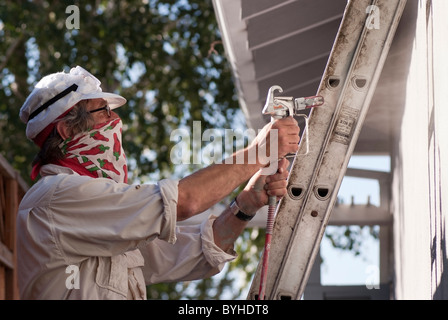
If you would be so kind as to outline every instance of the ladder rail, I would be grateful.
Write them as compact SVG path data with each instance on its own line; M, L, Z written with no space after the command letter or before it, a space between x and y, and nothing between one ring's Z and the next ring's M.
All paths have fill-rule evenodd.
M278 205L271 250L271 260L266 291L266 299L300 299L304 290L335 201L351 155L364 120L397 26L407 0L359 0L348 2L338 34L320 85L318 94L325 97L325 105L311 112L308 130L310 142L310 151L305 155L297 155L293 161L288 184L288 192L295 188L301 190L300 194L289 193ZM380 9L381 19L380 30L372 30L366 27L366 8L371 5ZM247 299L255 299L259 280L259 265ZM338 81L344 84L332 87L331 81ZM342 55L348 63L343 63Z
M304 277L303 277L299 287L298 293L295 299L299 299L303 293L313 265L319 250L319 246L336 200L337 200L337 192L344 176L349 161L352 154L364 120L379 77L397 25L395 22L388 30L386 37L388 43L384 45L384 47L378 59L377 67L373 68L373 76L369 86L364 94L359 94L358 101L361 106L357 121L356 122L360 124L355 126L343 162L341 170L333 187L333 191L328 203L325 208L309 202L302 213L307 212L307 208L322 208L325 212L316 237L315 236L310 258L308 259ZM356 65L360 63L358 58L366 41L358 42L355 54L355 58L348 72L349 78L345 81L341 96L339 98L337 110L337 116L332 118L332 129L335 124L334 120L338 121L343 104L343 99L346 95L346 91L351 88L352 74L362 74L362 72L356 73ZM331 159L333 161L332 157L324 157L325 152L329 152L327 148L321 151L319 167L327 168L322 164L325 159ZM368 29L364 27L361 38L365 40ZM325 145L327 146L330 140L335 137L332 135L327 135ZM318 176L314 174L314 184L318 184ZM401 17L402 6L398 8L398 12ZM380 1L374 1L373 4L378 6ZM281 286L278 280L275 289ZM296 239L295 244L298 245L301 241ZM300 228L295 230L295 234L300 232ZM290 245L288 249L289 251L295 245ZM356 100L351 102L357 104ZM331 152L332 156L336 153Z

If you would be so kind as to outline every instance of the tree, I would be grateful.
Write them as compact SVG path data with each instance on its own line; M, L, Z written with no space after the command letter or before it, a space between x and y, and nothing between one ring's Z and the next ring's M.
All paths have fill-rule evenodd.
M79 5L79 28L68 29L73 18L72 10L66 13L67 4L59 1L13 1L1 0L0 51L5 52L0 61L1 82L0 95L0 128L2 135L2 153L26 178L30 175L29 163L37 149L25 140L24 127L18 117L20 107L36 82L46 74L69 69L79 64L101 79L103 90L119 93L128 99L127 105L117 110L127 126L123 137L128 157L133 160L130 164L131 176L142 176L157 172L163 175L171 174L174 170L169 158L169 151L173 143L169 138L172 130L183 126L189 128L194 120L201 121L203 128L224 126L234 117L238 107L228 65L224 56L211 1L114 1L97 1L84 5Z
M191 128L193 121L201 121L202 129L228 127L238 114L238 105L229 67L225 58L211 0L192 1L182 0L145 0L72 2L36 0L32 1L0 0L0 81L0 127L1 153L21 174L30 185L31 162L38 149L25 138L25 125L19 120L19 109L37 81L47 74L69 69L79 64L100 79L104 91L119 93L128 100L127 105L117 110L125 125L123 134L124 146L129 162L130 179L147 181L178 173L170 159L170 151L174 143L170 138L170 133L177 128ZM218 298L225 287L229 287L231 273L226 273L218 285L215 279L208 279L201 283L195 283L195 293L188 293L188 297L205 297L209 295L211 282L216 290L212 295ZM248 242L241 245L243 258L254 244L249 230L241 237ZM180 298L184 293L172 296L154 292L155 285L148 290L153 298ZM159 285L166 292L184 288L184 284Z

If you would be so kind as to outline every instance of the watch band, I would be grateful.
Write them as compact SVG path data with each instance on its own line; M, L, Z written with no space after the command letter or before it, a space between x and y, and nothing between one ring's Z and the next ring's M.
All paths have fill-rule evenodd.
M248 215L242 212L239 207L236 201L236 197L231 203L230 205L230 209L233 214L239 219L243 221L249 221L256 215Z

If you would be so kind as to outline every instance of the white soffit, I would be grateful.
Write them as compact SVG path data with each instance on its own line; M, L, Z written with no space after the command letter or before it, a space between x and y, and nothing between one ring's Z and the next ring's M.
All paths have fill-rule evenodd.
M216 15L222 35L224 47L231 66L240 103L248 128L260 129L270 119L261 115L269 86L279 85L285 90L281 95L297 97L314 95L317 91L348 0L213 0ZM412 29L417 1L409 1L398 30L388 58L386 62L355 150L359 154L386 154L390 152L394 133L400 122L402 111L410 48L412 44Z

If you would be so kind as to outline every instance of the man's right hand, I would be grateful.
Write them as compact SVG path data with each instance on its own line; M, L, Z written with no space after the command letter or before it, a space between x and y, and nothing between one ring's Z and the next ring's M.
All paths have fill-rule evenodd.
M291 153L295 153L298 151L300 139L299 135L300 129L296 120L292 117L286 117L266 124L256 137L249 148L249 149L253 148L250 154L255 154L254 148L255 148L257 157L257 165L266 166L271 163L275 163L280 159ZM274 171L276 173L276 167Z

